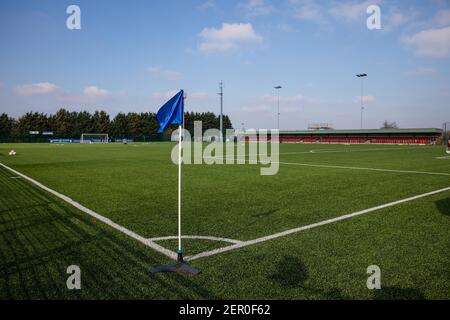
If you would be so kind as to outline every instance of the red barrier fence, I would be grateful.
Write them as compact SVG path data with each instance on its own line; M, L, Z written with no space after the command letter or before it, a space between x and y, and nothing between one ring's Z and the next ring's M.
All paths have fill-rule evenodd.
M290 136L280 136L280 142L285 143L336 143L361 144L365 143L378 144L431 144L436 140L432 137L384 137L354 138L332 137L323 138L321 137L312 137Z

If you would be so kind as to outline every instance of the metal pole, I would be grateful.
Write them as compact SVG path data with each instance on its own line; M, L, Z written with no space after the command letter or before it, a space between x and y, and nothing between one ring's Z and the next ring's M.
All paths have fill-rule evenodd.
M280 128L280 98L279 89L278 92L278 112L277 127L279 131Z
M364 108L363 103L363 79L365 78L361 77L361 119L360 126L362 130L363 128L363 112Z
M278 131L280 128L280 97L279 90L282 89L282 86L275 86L274 89L276 89L278 94L277 105L277 125Z
M182 258L182 254L181 233L181 183L181 179L182 177L181 172L181 168L182 160L181 162L182 150L182 125L179 125L179 149L178 156L179 154L178 165L178 256Z
M220 90L220 94L219 92L220 98L220 142L224 141L223 140L223 82L221 81L219 86Z
M364 111L363 96L364 93L363 88L363 78L368 76L364 73L362 74L357 74L356 76L359 78L361 78L361 97L360 95L361 103L361 113L360 126L362 130L363 128L363 109Z
M179 126L179 144L178 157L179 155L178 162L178 249L177 251L178 255L178 259L177 259L179 263L183 262L183 252L181 238L181 216L182 194L181 190L182 186L182 146L183 138L184 118L185 102L186 96L183 96L183 106L182 122Z

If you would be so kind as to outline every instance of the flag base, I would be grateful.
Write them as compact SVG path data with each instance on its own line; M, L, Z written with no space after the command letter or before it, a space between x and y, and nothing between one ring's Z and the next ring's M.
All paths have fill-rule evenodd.
M185 261L184 263L182 252L178 252L178 254L177 263L169 265L164 265L150 270L150 273L171 272L180 273L197 274L201 272L197 269L190 267Z

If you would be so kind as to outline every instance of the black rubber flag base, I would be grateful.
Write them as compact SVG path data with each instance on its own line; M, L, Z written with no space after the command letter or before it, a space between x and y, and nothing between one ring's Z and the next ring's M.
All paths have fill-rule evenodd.
M171 272L180 273L196 274L200 273L200 271L196 269L189 266L183 259L183 252L182 250L178 250L178 254L177 263L174 264L161 266L150 270L150 273Z

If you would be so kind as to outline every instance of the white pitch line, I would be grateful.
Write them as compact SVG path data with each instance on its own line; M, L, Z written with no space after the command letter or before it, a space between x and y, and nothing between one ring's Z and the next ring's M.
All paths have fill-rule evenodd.
M436 157L436 159L439 159L450 160L450 156L445 156L441 157Z
M181 239L191 239L208 240L213 241L226 242L236 244L242 243L244 241L232 239L219 237L205 236L199 236L185 235L181 237L183 238ZM159 237L151 238L148 240L155 242L157 241L170 240L178 239L178 236L167 236L165 237Z
M73 206L74 207L82 211L113 228L142 243L147 246L164 255L174 260L178 259L177 258L177 254L157 244L150 240L145 238L126 228L99 214L95 212L90 209L83 206L70 198L51 189L37 181L7 166L1 163L0 162L0 166L27 180L38 187L50 193Z
M242 248L289 235L333 223L369 213L375 211L405 203L411 201L448 191L450 191L450 186L445 188L415 196L381 205L375 207L352 213L304 226L288 230L259 238L253 240L245 241L241 243L204 252L186 257L186 261L191 261L197 259L214 255L225 252Z
M381 172L403 173L414 174L438 175L441 176L450 176L450 173L435 172L423 171L401 170L393 169L369 168L365 167L338 166L334 165L324 165L318 164L302 163L288 162L272 161L271 163L287 165L291 165L311 167L327 168L334 169L357 170L361 170ZM230 158L224 157L205 157L204 158L214 159L231 160L235 158L228 157Z
M335 153L348 153L357 152L380 151L398 151L416 149L422 149L425 147L411 147L407 148L377 148L367 149L345 150L333 150L319 149L315 149L308 151L289 152L273 153L270 154L271 156L276 155L285 155L308 154L312 154ZM244 158L248 156L249 155L235 155L236 158ZM263 155L261 154L256 155L259 156L268 156L268 154Z
M384 172L403 173L418 174L437 175L446 176L450 176L450 173L435 172L423 171L401 170L393 169L386 169L374 168L360 167L340 166L330 165L308 164L304 163L282 162L273 162L276 163L288 165L294 165L312 167L330 168L337 169L361 170L373 171Z

